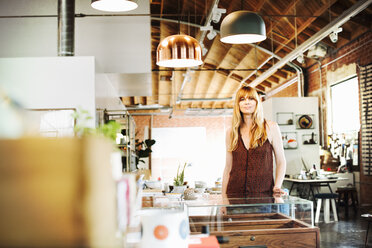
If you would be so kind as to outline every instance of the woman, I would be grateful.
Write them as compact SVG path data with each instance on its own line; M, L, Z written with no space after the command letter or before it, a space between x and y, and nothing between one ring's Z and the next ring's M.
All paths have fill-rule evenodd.
M222 197L235 197L240 198L250 196L274 196L286 194L281 188L285 173L286 165L281 135L278 125L272 121L266 121L263 116L263 109L261 101L255 89L243 85L238 91L236 95L232 123L232 127L227 130L226 141L227 152L226 157L226 164L223 175L222 192ZM273 154L275 158L276 167L275 174L275 182L273 174Z

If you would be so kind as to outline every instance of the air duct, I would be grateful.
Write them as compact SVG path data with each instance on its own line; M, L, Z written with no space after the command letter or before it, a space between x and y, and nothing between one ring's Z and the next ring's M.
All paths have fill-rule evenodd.
M58 56L74 56L74 38L75 16L75 0L58 0Z

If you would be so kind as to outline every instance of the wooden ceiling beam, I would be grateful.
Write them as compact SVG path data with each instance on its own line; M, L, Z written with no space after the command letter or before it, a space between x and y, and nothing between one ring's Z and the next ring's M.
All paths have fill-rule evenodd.
M263 86L259 85L258 84L255 88L263 92L265 92L265 88Z
M278 71L274 74L277 76L284 79L287 79L288 75L287 73L282 70L276 70Z
M272 75L273 76L271 76L268 78L266 80L274 84L278 84L280 82L279 78L276 77Z
M313 22L316 20L316 17L310 17L300 25L297 29L297 35L303 31L305 29ZM323 14L328 8L328 5L322 5L312 14L315 16L319 16ZM296 37L296 33L294 30L293 33L289 38L288 41L284 42L284 44L282 45L278 45L280 46L276 48L275 53L279 52L283 47ZM332 5L338 0L330 0L330 4Z
M263 81L260 85L264 85L262 86L270 88L272 87L272 84L271 83L267 81Z

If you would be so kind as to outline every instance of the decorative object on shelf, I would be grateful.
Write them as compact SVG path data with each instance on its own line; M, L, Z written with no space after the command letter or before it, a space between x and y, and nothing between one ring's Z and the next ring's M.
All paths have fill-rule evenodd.
M276 120L279 126L280 125L293 125L293 120L294 116L293 112L278 112L276 115Z
M184 175L185 169L187 165L186 161L185 163L181 171L180 172L180 167L181 165L178 166L176 178L175 176L174 180L174 186L180 186L184 185Z
M136 158L136 167L138 168L139 161L140 162L145 163L145 161L140 158L145 158L149 157L150 153L152 152L151 147L152 146L156 143L156 141L152 139L147 139L143 141L139 141L139 139L136 139L135 142L136 142L135 146Z
M186 190L185 188L184 195L184 199L187 200L195 200L197 199L197 195L194 189L192 188L187 188Z
M138 5L135 0L92 0L91 5L93 8L98 10L112 12L119 12L130 11L135 9L139 6Z
M297 115L299 116L298 118L297 125L298 123L298 128L303 129L308 129L313 128L313 123L314 115L310 115L304 114L306 115Z
M282 135L283 145L284 149L296 149L298 145L297 138L297 133L295 132L283 132Z
M319 143L317 141L317 135L313 132L310 134L303 134L302 137L304 146L305 145L315 144Z
M221 42L233 44L240 44L253 43L262 41L266 39L266 30L264 21L261 16L256 13L249 11L236 11L226 16L221 23L220 31L221 35Z

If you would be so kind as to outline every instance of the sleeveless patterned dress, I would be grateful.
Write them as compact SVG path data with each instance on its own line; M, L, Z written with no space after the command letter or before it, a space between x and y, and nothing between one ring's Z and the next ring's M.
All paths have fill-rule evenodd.
M258 147L247 150L243 142L240 132L239 133L237 149L232 152L233 160L228 183L226 193L229 198L261 197L272 197L274 184L273 169L273 149L271 144L267 138L263 145Z

